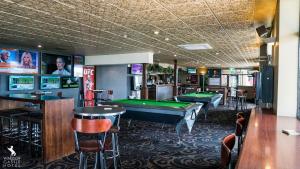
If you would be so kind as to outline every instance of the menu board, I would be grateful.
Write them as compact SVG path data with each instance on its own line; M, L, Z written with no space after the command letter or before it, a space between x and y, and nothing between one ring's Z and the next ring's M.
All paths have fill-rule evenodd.
M79 78L77 77L63 77L61 78L62 84L62 88L79 88Z
M34 88L34 76L11 76L13 75L9 76L9 88L10 92L12 90L33 90Z
M42 90L45 89L56 89L60 88L60 77L58 76L41 76L41 82L40 87Z
M143 70L143 65L141 64L132 64L131 69L131 74L142 74Z

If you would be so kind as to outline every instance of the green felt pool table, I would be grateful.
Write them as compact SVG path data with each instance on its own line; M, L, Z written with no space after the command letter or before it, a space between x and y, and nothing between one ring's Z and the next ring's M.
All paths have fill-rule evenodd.
M107 102L103 104L117 105L126 108L126 113L121 117L138 120L157 122L172 124L176 124L176 131L180 139L180 134L183 124L187 125L189 132L191 132L193 125L200 110L203 105L202 103L197 104L188 102L163 101L148 100L129 99L124 99L120 100L114 100L111 102Z
M215 109L219 104L220 103L222 96L223 98L223 94L221 94L214 92L192 92L194 93L189 93L181 95L176 97L177 100L181 102L187 102L202 103L204 104L203 109L204 107L205 117L206 119L207 113L209 106L213 106Z

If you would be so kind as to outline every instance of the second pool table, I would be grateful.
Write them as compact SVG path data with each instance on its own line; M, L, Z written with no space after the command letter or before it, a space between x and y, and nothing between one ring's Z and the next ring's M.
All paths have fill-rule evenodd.
M203 105L202 103L197 104L193 103L185 102L163 101L148 100L128 99L122 99L120 100L115 100L111 102L105 102L104 104L116 105L124 107L126 109L126 113L122 117L139 120L156 122L172 124L176 124L176 132L180 141L180 134L183 124L186 124L189 132L191 132L193 125L200 110Z
M206 119L208 109L210 105L214 107L215 109L219 104L220 103L222 96L223 98L223 94L221 94L214 92L192 92L194 93L189 93L181 95L176 97L177 100L181 102L187 102L202 103L204 104L203 109L204 107L205 119Z

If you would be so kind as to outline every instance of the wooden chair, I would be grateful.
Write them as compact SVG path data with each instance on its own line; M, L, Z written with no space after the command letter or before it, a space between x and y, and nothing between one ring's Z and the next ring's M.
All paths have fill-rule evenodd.
M112 123L110 119L79 119L73 118L71 123L74 134L76 149L76 150L80 152L80 159L79 168L87 168L87 157L85 153L92 152L96 154L94 167L96 168L98 164L98 159L99 157L101 169L106 169L106 162L104 156L105 151L105 147L107 144L106 140L106 136L107 132L111 129ZM93 134L99 134L98 139L83 140L79 140L78 137L78 133Z
M222 142L221 143L221 168L226 169L224 168L228 168L230 169L231 167L231 153L233 148L235 144L235 135L233 134L231 134L223 138Z
M240 152L240 148L242 144L243 140L243 133L245 125L245 120L242 116L240 119L239 117L236 121L236 126L235 135L237 136L238 140L238 153Z
M244 113L242 112L238 112L236 115L236 119L243 118L244 118Z

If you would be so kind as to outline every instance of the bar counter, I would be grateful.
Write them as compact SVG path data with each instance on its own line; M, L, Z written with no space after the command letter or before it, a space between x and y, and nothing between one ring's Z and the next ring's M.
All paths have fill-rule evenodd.
M74 117L73 109L74 109L74 98L67 98L63 97L42 95L22 94L10 94L8 95L0 95L0 110L4 110L18 108L24 108L26 103L40 104L41 109L41 113L43 113L42 126L42 138L43 156L42 158L44 163L48 163L52 161L56 160L69 155L75 152L74 140L72 131L70 126L72 118Z
M171 84L159 84L154 85L149 85L148 87L149 95L149 99L156 100L165 100L172 99L173 97L173 86L175 85Z
M285 129L300 131L300 121L295 118L291 117L287 117L277 116L271 110L256 108L252 110L247 129L247 131L243 146L235 169L299 169L300 165L300 136L287 135L281 132Z

